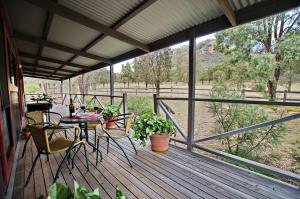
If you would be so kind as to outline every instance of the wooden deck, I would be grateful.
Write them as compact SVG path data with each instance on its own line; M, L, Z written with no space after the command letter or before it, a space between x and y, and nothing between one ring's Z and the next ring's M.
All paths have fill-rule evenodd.
M163 154L155 153L147 149L138 148L139 155L135 155L133 150L127 141L119 141L125 149L133 164L133 168L130 168L125 158L119 149L112 143L110 147L110 153L106 155L106 143L103 139L101 142L101 150L103 153L103 161L96 167L95 160L95 153L92 152L92 148L88 146L89 155L90 171L87 172L84 161L83 150L78 155L75 168L69 173L70 165L64 165L58 182L63 182L73 187L74 180L89 189L99 188L103 198L115 198L115 190L114 188L117 184L123 192L129 199L134 198L153 198L157 199L162 198L237 198L268 198L272 199L283 198L300 198L300 189L271 179L227 164L221 161L204 156L191 153L177 147L172 146L168 152ZM47 194L47 189L51 184L58 165L62 158L62 154L51 155L48 163L46 157L42 156L35 169L34 173L28 186L23 188L24 180L27 176L36 152L32 138L26 150L25 158L19 160L16 173L15 184L13 194L13 199L22 198L27 199L36 198L41 194ZM20 144L22 149L25 141L23 139ZM69 135L73 135L70 131Z

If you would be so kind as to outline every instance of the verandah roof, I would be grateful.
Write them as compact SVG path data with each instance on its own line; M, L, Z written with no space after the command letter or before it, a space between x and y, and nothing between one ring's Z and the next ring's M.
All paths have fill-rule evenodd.
M195 29L197 37L237 25L252 21L296 7L300 5L299 0L167 0L57 0L8 0L4 2L7 8L13 35L21 60L24 76L37 77L47 79L64 80L86 72L108 66L134 57L188 40L190 31Z

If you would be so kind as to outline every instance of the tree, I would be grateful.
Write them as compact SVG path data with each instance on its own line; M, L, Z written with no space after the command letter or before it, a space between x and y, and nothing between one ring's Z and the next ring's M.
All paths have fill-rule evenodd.
M222 139L222 144L226 147L226 151L232 154L257 160L261 157L261 152L267 148L273 145L279 144L279 140L285 133L283 124L279 124L257 129L233 136L230 136ZM217 123L216 129L216 133L223 133L242 128L267 121L271 119L261 106L253 105L248 105L228 104L216 102L212 102L208 107L210 112L214 115ZM234 76L231 81L226 81L226 75L220 71L216 71L216 77L213 83L213 87L209 96L214 99L238 99L243 100L245 97L240 85L240 77Z
M96 87L98 83L102 84L103 88L105 87L105 83L106 85L109 81L109 70L106 69L106 68L102 68L97 70L86 74L88 77L88 83L92 86L93 90L96 90Z
M143 80L142 73L143 75L142 66L141 58L137 57L139 58L135 58L133 61L133 67L134 71L133 73L134 81L138 83L138 87L139 87L139 83Z
M88 86L87 79L87 75L80 75L78 76L77 77L77 82L80 94L83 94L88 93Z
M256 68L260 68L255 64L263 62L267 63L272 67L268 68L274 72L270 73L268 69L269 77L265 77L266 73L261 74L257 74L256 78L260 76L264 78L264 87L267 87L269 99L272 101L276 100L277 85L282 75L286 73L290 69L283 62L283 50L280 50L280 43L284 42L285 39L288 39L289 35L294 32L299 32L299 24L297 24L297 20L299 20L300 14L299 10L294 10L294 11L269 17L255 22L221 32L216 34L216 39L217 43L216 48L220 51L225 53L230 56L230 60L226 64L234 68L230 71L235 71L244 65L248 65ZM244 74L248 73L248 77L252 77L248 68L244 68ZM272 55L274 59L270 59L266 54ZM259 86L255 85L255 87L260 87L262 91L262 83ZM265 53L262 55L255 54L256 53ZM259 58L263 61L258 61ZM291 43L289 44L296 45Z
M173 50L173 56L172 60L175 70L173 73L173 77L177 85L177 82L187 82L188 80L188 62L189 64L188 57L188 46L184 46L180 48L178 48Z
M170 76L170 72L172 68L172 52L170 48L167 48L162 50L153 52L149 55L150 59L150 63L152 63L148 65L151 67L153 76L152 77L152 81L155 85L157 95L158 94L160 93L160 84L163 82L167 81Z
M133 79L133 72L130 64L129 63L128 61L125 65L122 65L122 68L121 75L124 85L127 82L129 88L130 81Z

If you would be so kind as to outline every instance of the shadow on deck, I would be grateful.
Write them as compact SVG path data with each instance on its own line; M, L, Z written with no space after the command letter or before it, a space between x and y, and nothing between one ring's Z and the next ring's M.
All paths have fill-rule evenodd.
M86 172L83 149L75 160L76 165L70 174L69 170L71 165L64 165L58 181L68 184L73 189L74 179L89 190L99 188L103 198L115 198L115 191L114 187L118 185L125 195L129 198L153 198L157 199L162 198L270 198L274 199L279 198L300 198L300 189L292 186L230 165L219 160L189 152L174 146L172 146L168 152L163 154L155 153L147 149L138 149L139 154L135 155L134 151L128 141L121 141L121 144L124 148L133 164L133 168L130 168L125 158L119 149L112 143L110 147L110 153L106 155L106 143L103 139L100 143L103 154L103 161L96 166L95 155L92 151L92 148L88 146L90 166L90 171ZM62 158L62 154L54 155L50 155L49 163L44 156L39 160L29 184L26 188L23 188L23 184L27 176L36 152L35 146L31 138L24 158L19 160L17 168L13 194L13 198L37 198L39 195L47 193L47 189L52 183L53 177ZM25 141L21 139L20 148L22 149ZM72 131L68 133L72 136Z

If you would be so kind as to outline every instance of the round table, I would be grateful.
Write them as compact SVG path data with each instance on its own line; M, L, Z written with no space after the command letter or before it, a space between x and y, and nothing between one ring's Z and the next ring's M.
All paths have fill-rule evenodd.
M80 140L85 139L88 144L93 147L93 151L97 150L96 149L96 146L90 142L89 143L88 129L87 124L90 123L94 123L102 120L102 117L94 118L78 118L72 117L72 118L68 116L65 116L60 119L60 123L67 124L78 124L81 130L84 130L85 135L80 134Z

